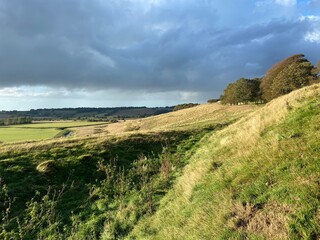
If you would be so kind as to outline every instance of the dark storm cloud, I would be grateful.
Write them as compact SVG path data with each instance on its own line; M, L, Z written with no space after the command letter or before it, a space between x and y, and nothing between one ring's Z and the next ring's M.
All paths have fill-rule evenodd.
M35 0L0 0L0 86L36 85L71 88L104 89L142 89L150 91L171 91L180 90L201 92L210 89L221 91L227 83L240 77L261 76L274 62L296 53L304 53L313 61L319 60L317 54L320 49L319 42L306 40L305 35L319 29L319 20L306 18L302 19L294 6L287 6L275 3L280 1L253 1L245 0L240 3L229 0L219 3L207 0L171 1L146 1L58 0L53 1ZM319 1L312 1L315 7Z

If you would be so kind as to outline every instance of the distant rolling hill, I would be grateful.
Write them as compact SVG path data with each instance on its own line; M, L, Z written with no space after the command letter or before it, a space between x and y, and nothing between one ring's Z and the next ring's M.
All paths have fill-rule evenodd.
M34 119L65 119L98 118L110 118L108 119L117 118L134 118L145 117L170 112L172 111L174 107L155 107L151 108L145 107L112 107L108 108L68 108L36 109L32 109L29 111L0 111L0 118L21 117L30 117Z

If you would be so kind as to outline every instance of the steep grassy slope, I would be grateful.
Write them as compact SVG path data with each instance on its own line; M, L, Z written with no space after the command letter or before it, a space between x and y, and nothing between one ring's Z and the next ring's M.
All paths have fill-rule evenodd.
M131 238L138 239L320 239L320 143L320 85L315 85L294 92L273 101L264 107L223 130L213 133L198 149L184 169L183 175L178 178L172 190L162 199L158 211L152 216L140 222L131 233Z
M131 131L113 135L108 132L104 132L103 126L98 126L100 133L88 136L63 139L21 143L0 144L0 238L9 239L95 239L101 237L108 239L118 239L127 236L136 224L145 217L153 214L157 209L160 201L170 188L197 148L202 144L198 142L211 132L220 130L256 108L255 106L232 107L208 105L192 112L212 108L211 119L206 116L200 118L208 120L205 124L195 122L194 116L186 118L184 110L175 114L176 118L171 124L180 117L181 123L164 131L151 126L143 131ZM142 125L153 122L159 128L162 122L156 118L152 120L148 118L136 122ZM224 113L216 109L230 109ZM130 121L121 123L126 126ZM184 126L188 123L192 128Z

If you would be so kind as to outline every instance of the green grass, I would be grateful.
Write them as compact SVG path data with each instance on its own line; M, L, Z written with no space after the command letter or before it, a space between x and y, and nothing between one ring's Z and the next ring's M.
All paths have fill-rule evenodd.
M214 120L209 120L209 114L196 121L197 116L193 116L193 127L185 126L186 111L174 116L183 120L175 129L160 131L160 122L153 123L151 118L139 123L141 127L155 129L152 124L156 124L157 131L151 132L136 130L129 134L109 135L87 138L71 138L57 141L53 140L26 144L3 144L0 149L0 239L312 239L320 239L320 183L320 127L320 85L313 85L277 99L252 113L250 109L237 117L232 113L225 115L223 111L215 112L208 105L197 110L207 109ZM169 120L161 115L161 122L174 125L171 112Z
M54 128L44 129L23 128L11 127L0 127L0 142L13 142L24 141L39 140L48 139L52 138L60 132L60 130Z
M31 124L28 124L16 125L12 127L19 128L35 128L39 129L50 128L69 128L80 127L97 125L101 125L108 124L105 122L96 122L78 121L59 121L55 122L35 122Z
M87 239L89 235L93 234L95 239L100 234L111 235L117 239L128 234L141 217L154 211L159 204L160 199L164 196L196 147L199 140L208 131L199 131L197 132L171 132L142 135L138 134L120 138L113 138L101 140L88 140L84 142L79 140L62 145L49 144L41 147L35 147L29 150L4 151L0 153L0 170L1 176L0 185L6 184L5 188L0 191L0 206L1 210L5 210L9 201L5 194L15 199L10 208L9 221L3 221L1 226L5 229L0 237L17 238L19 234L16 224L17 217L22 225L24 238L58 238ZM127 208L132 208L129 221L121 218L128 215ZM173 169L161 170L164 162ZM121 190L121 181L125 183L125 191ZM151 201L147 195L151 193L155 194ZM113 219L109 226L105 226L104 222L108 221ZM50 212L53 206L57 215ZM147 166L147 172L140 171ZM27 228L30 224L35 226L31 229ZM48 224L55 229L47 229ZM77 225L77 232L72 228ZM64 228L68 228L66 232L62 232ZM63 192L57 200L60 191Z
M61 121L57 122L38 122L31 124L14 125L7 127L0 127L0 142L12 142L31 141L49 139L53 138L56 136L63 135L62 130L68 128L73 128L89 126L104 125L108 123L104 122L98 122L76 121Z
M203 142L184 169L184 174L178 179L175 185L162 200L158 210L154 215L144 219L137 225L129 237L136 239L319 239L320 235L319 207L320 203L320 141L319 121L320 117L319 92L310 97L284 98L275 101L254 114L220 132L214 134ZM269 113L275 111L283 102L285 106L290 106L286 117L276 122L271 121L278 116ZM253 122L264 127L259 129L251 123Z

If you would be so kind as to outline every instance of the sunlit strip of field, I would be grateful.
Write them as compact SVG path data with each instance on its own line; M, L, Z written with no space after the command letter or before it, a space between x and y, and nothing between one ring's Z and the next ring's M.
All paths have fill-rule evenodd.
M96 125L100 125L107 124L107 122L97 122L79 121L55 121L51 122L37 122L30 124L15 125L14 128L35 128L39 129L50 128L62 128L79 127Z
M24 141L39 140L48 139L52 138L60 132L60 130L54 128L42 129L23 128L9 127L4 127L0 128L0 142L15 142Z
M53 138L63 129L67 128L71 128L75 129L88 126L96 126L108 124L105 122L99 122L77 121L54 121L52 122L38 122L30 124L16 125L5 127L0 127L0 142L14 142L29 141L49 139Z

